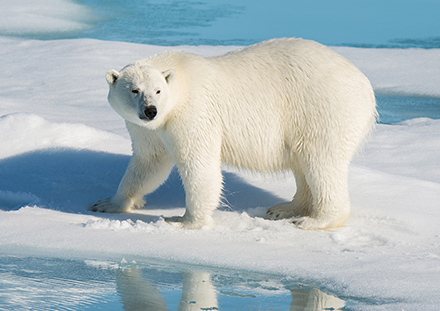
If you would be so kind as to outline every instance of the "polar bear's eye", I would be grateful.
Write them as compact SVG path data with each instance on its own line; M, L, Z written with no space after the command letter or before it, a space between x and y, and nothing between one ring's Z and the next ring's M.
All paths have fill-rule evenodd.
M156 94L160 94L161 92L161 90L157 90L156 93Z
M139 92L139 90L135 89L134 88L131 92L134 94L138 94Z

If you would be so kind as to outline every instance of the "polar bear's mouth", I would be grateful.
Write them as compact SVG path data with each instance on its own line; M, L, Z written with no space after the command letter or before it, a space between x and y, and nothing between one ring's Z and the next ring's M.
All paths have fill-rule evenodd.
M156 117L157 113L157 108L154 106L147 106L144 110L140 117L143 120L147 120L151 121L152 120Z

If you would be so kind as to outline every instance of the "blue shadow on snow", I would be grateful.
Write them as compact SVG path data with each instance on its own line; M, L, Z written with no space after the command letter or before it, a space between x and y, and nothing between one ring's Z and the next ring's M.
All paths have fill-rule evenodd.
M29 204L37 204L52 209L66 212L83 213L88 213L87 206L100 199L112 196L116 190L129 162L130 156L85 150L61 148L34 151L1 160L0 161L0 210L13 210ZM264 190L249 184L241 178L233 173L223 172L225 184L223 195L228 209L235 210L244 210L251 207L268 207L283 200L278 197ZM179 176L175 168L165 183L153 193L147 196L147 211L149 206L159 209L185 207L185 193Z

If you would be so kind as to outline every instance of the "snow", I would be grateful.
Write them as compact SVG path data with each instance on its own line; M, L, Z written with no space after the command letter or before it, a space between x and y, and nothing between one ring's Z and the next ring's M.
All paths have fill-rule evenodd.
M440 97L440 91L438 84L440 77L440 61L438 49L421 49L417 48L401 49L356 49L345 47L339 47L334 49L346 56L362 70L370 79L376 92L383 94L425 96Z
M163 217L181 215L184 211L184 194L177 172L173 172L168 182L148 198L148 208L127 214L100 214L87 211L87 206L96 200L113 195L131 155L130 141L122 120L106 103L107 89L104 72L112 68L119 69L127 63L168 49L163 47L83 39L79 40L38 41L0 38L0 188L0 253L22 253L89 260L149 258L286 275L299 279L310 285L326 289L342 297L360 297L363 302L351 308L365 310L437 310L440 303L440 230L438 224L440 217L440 120L416 119L392 125L379 124L364 148L355 159L351 167L349 184L353 212L345 226L331 231L304 231L296 228L286 220L270 221L263 218L265 209L280 201L289 200L295 192L293 175L262 176L225 167L225 204L215 213L216 227L192 231L181 230L167 224ZM405 50L365 49L338 47L337 51L349 58L367 74L377 91L386 94L405 94L440 97L440 50L409 49ZM177 48L205 55L222 54L234 47L186 46Z
M22 36L39 34L40 35L69 34L67 33L77 32L91 28L91 22L96 19L89 8L69 0L50 0L40 1L36 7L34 0L2 0L0 3L0 34L5 35L20 35Z

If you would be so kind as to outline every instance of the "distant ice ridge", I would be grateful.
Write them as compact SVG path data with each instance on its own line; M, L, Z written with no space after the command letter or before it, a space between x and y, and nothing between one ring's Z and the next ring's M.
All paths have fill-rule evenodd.
M82 31L91 28L91 22L96 19L92 13L91 9L86 6L79 4L69 0L47 0L43 1L23 0L2 0L0 3L0 35L33 37L32 35L37 34L44 37L45 34L52 36L57 33L61 36L69 33Z

